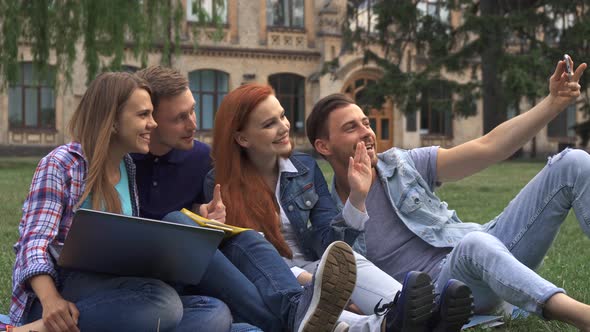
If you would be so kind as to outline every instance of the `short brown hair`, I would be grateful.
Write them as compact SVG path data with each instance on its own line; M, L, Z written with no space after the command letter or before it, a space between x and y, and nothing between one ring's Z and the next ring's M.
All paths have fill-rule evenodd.
M156 66L151 66L136 72L136 75L148 82L151 88L154 110L155 112L161 98L174 97L181 94L188 88L189 84L188 79L177 70L172 68L155 65Z
M318 101L314 106L309 116L306 121L306 128L307 136L312 146L314 146L315 140L319 138L327 138L329 135L328 117L331 112L339 108L356 103L351 98L344 94L337 94L332 94L325 97Z

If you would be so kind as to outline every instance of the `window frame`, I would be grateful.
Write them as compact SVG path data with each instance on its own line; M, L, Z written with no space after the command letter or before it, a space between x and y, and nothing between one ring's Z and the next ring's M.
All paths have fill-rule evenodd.
M305 8L305 1L301 0L301 7L303 15L301 25L294 25L294 13L295 9L294 6L294 2L299 0L277 0L277 2L283 3L288 10L288 19L285 20L291 23L279 25L275 24L274 19L274 13L272 10L272 5L271 0L266 0L266 9L267 27L271 29L285 29L304 30L306 21Z
M216 16L219 9L217 5L217 0L211 0L210 7L204 8L203 3L204 0L187 0L186 7L186 18L187 22L196 23L215 24L214 19ZM211 21L209 22L200 22L199 17L197 13L193 13L193 8L194 4L201 8L206 12L209 17ZM222 19L218 22L224 25L228 24L228 0L221 0L225 3L220 16L218 16Z
M41 80L38 73L36 73L35 68L32 62L19 62L19 73L20 77L18 83L8 85L8 114L9 118L8 125L11 130L43 130L56 131L56 100L55 81L56 79L54 66L49 66L47 76ZM36 126L31 126L26 124L27 120L27 104L26 91L32 88L36 93ZM49 89L53 100L53 114L51 123L47 124L43 124L42 94L44 89ZM10 117L12 113L10 93L11 89L15 89L18 91L17 98L20 97L20 105L21 109L20 116L20 125L14 125ZM30 66L31 76L31 83L25 83L25 66ZM54 80L53 84L47 82L51 79Z
M213 129L217 110L223 99L229 92L229 81L230 77L229 73L215 69L197 69L188 73L189 84L189 88L195 100L195 114L197 131L212 131ZM213 106L211 124L211 128L203 128L204 121L203 120L204 116L203 107L203 95L212 96L213 98ZM203 72L212 72L214 78L213 87L213 91L203 90ZM225 91L219 90L220 80L221 74L226 76L226 83ZM191 80L191 76L197 74L199 80L198 84L199 90L193 89L193 81Z
M441 86L441 90L437 91L431 90L426 92L422 92L421 98L419 106L420 113L419 128L418 128L420 136L425 137L436 137L453 138L453 102L452 93L450 90L444 91L444 86ZM433 110L433 102L450 102L450 109L447 109L443 112ZM433 116L434 112L438 113L438 123L436 124L437 130L435 133L433 130ZM427 126L423 128L423 124L425 115L427 116ZM435 92L438 96L436 97L431 97ZM425 114L425 106L427 111ZM426 97L423 95L426 93Z
M269 76L268 80L268 84L271 85L275 92L275 96L281 103L285 111L287 118L291 124L291 133L296 134L305 134L305 99L306 95L305 90L305 77L292 73L278 73ZM293 84L294 92L288 92L282 91L281 84L281 80L289 80L289 79L293 80ZM296 100L300 98L301 108L295 110ZM297 128L297 121L300 117L303 123L301 128ZM299 84L301 85L300 95L298 95L296 90ZM279 82L276 86L273 81L276 79ZM287 98L289 102L284 102ZM297 113L301 111L301 114Z

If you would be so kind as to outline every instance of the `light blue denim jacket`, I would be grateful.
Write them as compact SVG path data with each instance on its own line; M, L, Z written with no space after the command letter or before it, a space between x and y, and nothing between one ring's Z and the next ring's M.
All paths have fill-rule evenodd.
M281 173L280 186L280 203L295 232L300 247L306 260L313 261L319 259L329 244L337 240L342 240L352 245L360 232L347 225L331 196L325 179L315 159L309 155L295 151L289 159L298 171ZM204 185L204 190L206 201L211 201L215 182L214 169L207 174ZM232 202L225 202L226 206Z
M383 185L387 196L394 210L405 225L415 234L431 245L437 247L453 247L468 233L474 231L484 231L495 225L495 220L485 225L474 223L463 223L458 217L454 210L449 210L446 202L440 200L434 193L416 169L413 161L407 150L392 148L378 155L377 171L379 179ZM362 255L366 255L365 233L358 236L353 248ZM332 196L341 209L342 204L338 197L333 182L332 187Z

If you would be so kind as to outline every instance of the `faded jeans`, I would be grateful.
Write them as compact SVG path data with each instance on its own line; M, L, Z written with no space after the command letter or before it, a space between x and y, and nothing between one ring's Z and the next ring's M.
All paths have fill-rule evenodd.
M201 329L211 331L230 331L231 325L231 314L227 306L222 302L214 298L203 296L179 296L175 289L160 280L146 278L128 277L114 277L110 275L60 270L60 277L61 281L60 293L65 299L75 304L80 313L78 325L81 331L194 331ZM40 319L42 315L42 308L39 300L34 300L31 309L25 319L25 323Z
M436 283L436 289L439 293L450 278L461 280L470 287L474 295L476 313L485 313L496 309L503 300L542 317L544 304L554 295L565 291L539 276L534 270L539 267L557 235L561 225L572 207L584 233L590 237L590 156L584 151L567 149L551 158L546 166L531 180L509 204L501 214L485 225L485 232L472 232L465 236L451 252L442 264L442 268Z

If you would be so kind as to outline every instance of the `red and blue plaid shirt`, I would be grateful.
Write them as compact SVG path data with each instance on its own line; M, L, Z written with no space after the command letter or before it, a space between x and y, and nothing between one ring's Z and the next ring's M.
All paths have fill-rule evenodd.
M33 177L29 192L22 209L23 213L19 226L20 237L14 247L16 256L13 274L13 282L10 315L12 323L19 324L35 298L34 293L27 282L31 277L42 274L50 275L58 287L58 274L54 265L55 261L49 251L50 246L58 247L62 246L70 228L75 208L85 189L85 180L87 173L87 163L80 144L75 142L57 147L39 162ZM133 214L137 215L138 208L137 197L137 190L135 184L135 171L131 157L125 156L125 162L129 178L130 190Z

